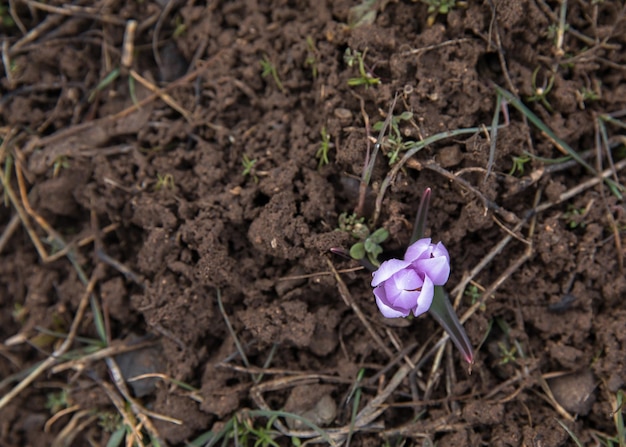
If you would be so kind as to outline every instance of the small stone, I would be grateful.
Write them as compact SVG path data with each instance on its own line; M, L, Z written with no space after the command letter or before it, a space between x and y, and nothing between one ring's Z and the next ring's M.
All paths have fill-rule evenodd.
M595 394L596 382L594 377L591 371L587 370L581 372L567 375L555 378L547 381L555 399L562 407L571 412L584 416L589 413L596 398Z
M438 162L443 168L447 168L455 166L459 164L463 161L463 154L457 144L454 146L444 147L438 151L436 158Z
M338 108L333 111L335 116L339 121L342 127L343 126L347 126L351 124L353 119L352 114L352 112L348 109L342 108Z

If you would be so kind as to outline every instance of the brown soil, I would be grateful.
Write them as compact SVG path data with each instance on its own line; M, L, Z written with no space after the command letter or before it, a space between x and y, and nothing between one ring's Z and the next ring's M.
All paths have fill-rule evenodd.
M558 422L563 421L588 446L603 433L613 436L616 392L626 386L626 281L623 271L626 219L624 205L602 184L584 188L563 202L561 194L595 178L576 164L555 171L536 158L525 165L525 174L508 175L514 158L526 152L549 159L563 156L555 144L509 105L510 123L498 132L493 172L484 182L489 156L488 131L447 139L424 150L401 170L385 196L378 225L390 230L386 252L402 251L410 239L412 221L423 188L432 187L429 234L448 245L454 269L446 289L452 290L513 230L515 236L472 280L493 293L464 326L478 352L470 376L457 351L448 348L433 374L433 347L442 333L428 315L413 321L384 321L378 314L366 270L342 271L359 265L330 254L330 247L347 247L355 241L337 229L339 214L352 211L358 202L358 182L368 145L368 126L383 120L396 93L400 93L394 113L413 112L413 119L399 123L404 139L417 140L448 130L491 125L496 101L494 82L518 95L558 136L580 153L595 147L598 114L626 110L626 23L620 2L568 2L567 27L561 49L555 45L560 2L494 0L452 9L429 26L426 4L404 1L377 1L375 23L347 28L354 1L317 2L236 0L224 2L100 2L62 11L14 1L16 24L2 8L5 63L0 86L0 119L6 207L1 207L0 318L0 395L6 395L37 364L59 348L86 296L86 281L92 280L94 291L71 348L75 358L101 336L114 348L149 346L115 357L126 378L154 371L197 388L195 394L162 380L133 382L130 392L150 411L183 421L181 425L150 418L165 444L180 445L260 405L300 414L329 429L349 426L355 400L346 401L362 367L360 409L379 395L396 372L423 347L427 355L384 402L386 410L352 437L351 445L375 446L408 438L407 445L476 446L562 446L574 444ZM0 410L0 446L52 445L105 445L110 435L101 425L125 399L114 386L112 362L99 359L70 364L65 356L54 361L68 368L49 368ZM137 19L132 65L96 92L96 88L121 61L125 23ZM365 68L381 79L380 86L347 86L359 70L343 61L347 48L365 53ZM390 168L383 155L377 160L366 208L369 218L381 183ZM623 128L607 126L616 164L623 158ZM322 127L331 135L330 164L317 168ZM557 67L546 104L529 99ZM275 66L283 88L261 71L264 56ZM71 255L50 260L36 250L35 239L49 257L68 243ZM469 309L473 301L461 286L459 314ZM66 404L50 409L47 401L67 390ZM516 227L538 203L555 203ZM473 185L475 193L442 174L445 170ZM383 343L377 343L355 309L359 309ZM256 161L248 175L243 175L242 157ZM350 296L330 271L329 260L338 270ZM98 331L94 309L102 311L104 328ZM161 98L153 96L149 85L163 87ZM290 420L288 430L306 430ZM253 418L251 423L263 427L267 420ZM289 436L276 441L290 446ZM598 98L581 97L594 90ZM157 41L158 65L152 50Z

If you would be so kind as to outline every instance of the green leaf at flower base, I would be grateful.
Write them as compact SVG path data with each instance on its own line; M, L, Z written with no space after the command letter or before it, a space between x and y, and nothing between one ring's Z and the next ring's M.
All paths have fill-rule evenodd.
M431 314L449 335L452 341L462 354L465 360L471 365L473 362L473 349L471 343L450 302L442 286L435 286L433 300L429 311Z
M355 244L350 248L350 255L353 259L360 260L364 258L366 253L365 247L363 242L359 242Z
M375 259L383 252L382 247L381 247L377 244L375 244L368 240L366 240L364 244L365 251Z
M379 244L383 242L389 237L389 233L386 229L382 228L379 228L370 235L368 239L377 244Z

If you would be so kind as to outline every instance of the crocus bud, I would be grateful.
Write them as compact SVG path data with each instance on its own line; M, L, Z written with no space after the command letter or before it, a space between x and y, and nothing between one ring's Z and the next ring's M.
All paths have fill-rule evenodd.
M429 310L433 300L435 286L441 286L447 282L450 272L450 260L448 252L441 242L434 245L429 237L415 241L407 250L403 260L393 259L383 262L379 268L373 274L372 285L377 304L382 314L388 318L406 317L412 312L416 317Z

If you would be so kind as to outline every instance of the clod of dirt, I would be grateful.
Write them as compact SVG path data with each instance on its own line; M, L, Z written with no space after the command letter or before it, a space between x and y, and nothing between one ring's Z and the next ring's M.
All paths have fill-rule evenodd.
M453 146L445 147L439 150L436 156L436 159L443 168L449 168L455 166L459 164L463 161L464 157L458 145Z
M292 391L286 403L285 408L286 411L302 416L302 418L320 426L324 426L329 424L335 419L337 412L337 406L335 401L329 393L332 387L316 385L312 386L296 386ZM302 429L308 427L299 419L287 418L287 425L292 429Z
M596 383L595 379L591 371L587 370L552 379L548 383L553 394L557 402L564 408L569 411L583 416L587 415L596 399L595 393Z

